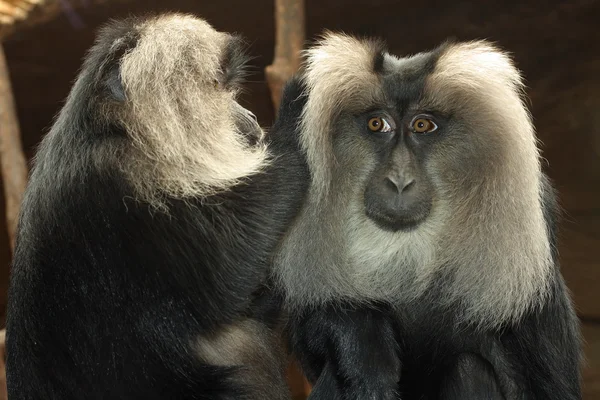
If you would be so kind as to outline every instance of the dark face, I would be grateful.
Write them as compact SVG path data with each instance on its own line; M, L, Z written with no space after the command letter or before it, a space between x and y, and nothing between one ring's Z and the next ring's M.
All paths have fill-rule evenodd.
M364 196L367 215L382 228L393 231L409 229L415 227L429 215L433 198L433 188L424 168L428 143L439 128L439 123L433 115L411 113L398 121L385 112L369 114L364 117L364 133L370 137L378 158L378 166L369 179Z
M246 64L248 60L246 53L246 46L242 38L231 34L228 39L221 62L221 68L223 72L219 84L228 89L234 90L238 91L244 81ZM263 137L263 131L258 123L256 116L250 111L241 106L238 102L233 102L232 107L232 114L238 131L245 137L250 145L254 145L260 142Z
M421 94L427 68L420 68L418 73L411 75L410 71L394 72L388 73L383 80L386 96L392 105L363 114L358 117L358 123L361 127L361 133L369 142L376 160L376 167L369 177L364 193L366 215L383 229L394 231L412 229L427 218L431 209L434 193L433 186L425 167L428 155L441 136L446 124L446 118L430 110L420 110L415 107Z
M233 114L236 126L239 132L244 135L249 144L253 146L261 142L263 135L263 131L260 126L255 115L250 111L241 106L238 102L233 102Z

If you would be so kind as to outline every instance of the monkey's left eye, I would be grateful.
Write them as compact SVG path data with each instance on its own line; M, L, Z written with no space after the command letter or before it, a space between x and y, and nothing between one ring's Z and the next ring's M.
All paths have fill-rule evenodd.
M374 117L368 120L368 127L370 131L375 132L382 132L384 133L392 131L392 127L386 119L382 117Z
M426 133L435 131L438 127L434 122L429 119L421 117L414 120L412 124L412 128L414 132L419 133Z

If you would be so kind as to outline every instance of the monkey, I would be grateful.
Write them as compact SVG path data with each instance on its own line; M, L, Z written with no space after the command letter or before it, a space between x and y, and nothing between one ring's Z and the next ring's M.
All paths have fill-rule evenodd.
M285 375L286 357L278 331L281 321L278 303L267 295L269 258L300 205L308 172L294 136L266 135L253 114L239 103L248 63L248 48L241 36L217 31L206 20L187 14L171 13L110 21L99 32L64 105L37 150L21 210L9 291L7 326L7 376L9 397L14 400L53 399L289 399Z
M557 237L560 209L553 184L542 169L541 152L527 104L524 80L511 55L489 40L447 41L432 50L401 58L388 52L384 41L328 31L306 53L303 69L285 88L289 94L281 106L295 116L290 124L281 123L277 128L297 137L307 160L311 179L305 200L274 257L273 277L290 318L286 329L289 345L313 388L309 399L415 399L580 400L580 328L566 284L561 276L557 251Z

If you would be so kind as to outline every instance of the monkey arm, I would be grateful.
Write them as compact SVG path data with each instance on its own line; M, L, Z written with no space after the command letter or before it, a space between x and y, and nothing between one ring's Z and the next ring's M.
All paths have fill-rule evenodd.
M470 345L462 346L460 352L455 359L447 362L442 375L439 398L445 400L505 399L510 400L581 400L580 377L580 339L578 333L576 316L569 302L562 278L557 276L546 303L510 326L505 327L502 332L493 331L489 332L471 333L473 340ZM473 353L469 352L474 342L479 349Z
M569 301L562 278L556 277L553 290L548 301L540 312L533 313L514 328L511 332L501 339L506 362L496 363L495 368L501 380L511 376L518 388L509 399L562 400L580 400L582 397L580 385L580 341L577 318ZM523 398L523 390L526 394Z
M397 387L400 376L400 361L398 355L398 348L392 323L385 312L380 309L325 307L299 317L292 322L291 343L293 351L297 354L308 378L315 386L309 399L363 399L384 400L397 398Z
M492 365L479 355L472 353L463 353L458 355L444 375L440 389L439 400L465 400L469 399L504 400L506 399L502 393L501 388L493 369Z
M554 274L546 301L540 309L534 311L513 329L510 335L501 339L508 355L514 359L509 362L521 367L521 373L524 378L523 386L529 387L530 392L527 399L564 400L578 400L582 398L580 369L581 365L581 341L579 323L564 280L561 275L557 247L557 223L560 217L560 207L558 206L556 194L547 176L543 174L543 209L548 231L548 237L553 250Z

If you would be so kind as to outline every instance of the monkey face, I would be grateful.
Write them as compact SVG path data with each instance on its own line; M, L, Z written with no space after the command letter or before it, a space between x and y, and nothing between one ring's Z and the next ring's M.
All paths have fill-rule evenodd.
M352 201L361 202L366 216L382 229L392 231L409 230L416 227L429 216L432 207L435 191L427 166L429 156L441 139L440 134L446 127L446 121L443 117L418 112L398 106L381 108L363 113L351 118L342 118L340 124L342 128L336 133L333 148L336 160L344 168L335 168L334 180L338 189L346 193L352 192L356 194Z
M367 137L374 152L376 168L369 177L364 192L365 211L368 217L383 229L395 231L409 229L416 226L428 216L432 205L433 189L424 166L428 141L421 136L431 134L438 129L438 125L433 121L433 117L425 115L408 116L398 121L383 111L360 119L364 126L363 131ZM411 120L408 124L404 120Z
M343 167L334 172L334 179L338 182L357 182L361 187L354 201L360 201L367 217L382 229L393 232L412 230L429 217L436 195L435 180L429 167L431 157L444 146L447 130L453 128L447 116L436 109L419 107L419 101L428 72L429 58L423 57L400 69L390 61L386 65L388 71L383 72L378 96L366 111L359 107L349 118L342 117L335 123L343 126L334 133L333 150L335 157ZM341 188L348 193L348 186Z
M263 131L259 124L255 114L243 107L237 102L233 102L233 108L232 113L238 132L244 136L250 146L253 146L261 143L264 136Z

